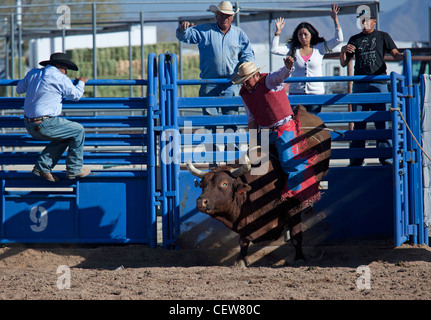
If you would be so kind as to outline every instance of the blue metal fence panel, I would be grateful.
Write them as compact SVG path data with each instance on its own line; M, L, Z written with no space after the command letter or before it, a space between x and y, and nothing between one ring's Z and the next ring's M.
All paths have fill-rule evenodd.
M179 234L180 223L179 218L179 198L177 195L179 180L179 164L175 161L166 161L165 158L176 158L177 154L169 154L171 149L175 153L179 147L179 140L176 134L178 126L177 113L177 103L178 87L172 85L172 81L177 78L176 69L172 67L171 62L164 54L160 54L158 62L159 80L159 104L161 113L160 120L160 151L161 187L163 242L164 248L178 248L176 241Z
M149 54L148 80L94 80L88 85L136 85L147 86L147 96L138 98L85 98L76 103L65 100L64 109L68 112L79 108L84 114L67 115L71 120L80 121L88 131L86 145L92 149L85 153L85 163L111 167L137 164L141 169L97 171L89 178L71 182L63 180L51 191L42 191L47 188L53 189L52 185L33 176L28 172L10 170L0 172L0 203L1 207L0 242L57 242L106 243L147 243L154 247L157 242L156 209L160 205L163 225L163 247L168 248L179 248L178 238L189 232L193 223L205 221L205 216L195 210L195 194L200 190L189 185L194 178L179 165L189 159L201 162L230 161L240 157L244 150L206 152L205 158L198 158L193 148L203 146L207 139L221 145L232 142L247 144L248 132L186 132L187 125L193 124L194 129L213 125L223 127L230 124L246 129L246 115L209 117L186 112L199 108L214 106L222 108L233 106L242 108L241 98L178 98L178 86L199 84L202 80L178 80L175 54L161 54L156 65L156 55ZM331 160L347 159L362 156L366 158L392 157L394 162L390 167L331 168L326 180L329 189L315 208L328 215L321 224L309 229L309 233L322 231L322 225L330 226L323 235L326 241L343 241L349 236L358 238L388 235L389 225L393 224L393 235L396 246L410 239L414 244L427 242L419 193L421 178L417 170L421 160L403 118L413 130L413 135L418 135L418 88L412 87L407 80L410 74L403 75L394 74L375 77L332 77L306 78L307 81L390 81L392 90L387 94L345 94L289 97L292 105L323 104L323 108L354 103L391 103L392 112L325 112L318 114L325 123L342 127L349 123L363 121L386 121L392 124L392 129L354 131L339 129L331 134L332 141L340 144L332 150ZM0 164L33 165L38 152L28 150L34 147L43 147L47 142L34 140L23 130L23 115L1 115L0 124L9 131L0 137L2 149ZM345 145L354 140L373 140L392 138L394 148L374 148L350 149ZM0 110L22 109L23 97L0 98ZM87 115L90 110L145 111L136 115ZM156 167L160 165L160 191L157 187ZM379 207L360 208L361 203L376 203ZM16 85L17 80L4 80L0 85ZM100 147L119 147L114 151L103 151ZM356 182L354 188L346 186L352 179ZM374 210L379 211L379 217L373 217ZM196 235L202 240L206 233ZM303 81L299 78L285 81ZM406 52L407 69L409 57Z
M9 176L6 181L5 189L12 188L38 188L38 191L4 191L4 223L0 242L39 243L149 243L151 233L151 221L148 216L143 210L141 199L143 194L148 192L145 180L133 177L117 179L99 177L102 175L98 175L73 183L62 183L54 188L48 183L41 183L37 178L30 182L28 178L17 180L12 184ZM49 191L40 191L49 188ZM63 192L65 188L70 190Z
M61 178L60 182L53 184L36 177L26 169L22 169L19 165L33 165L38 155L36 148L41 149L47 142L33 139L25 132L22 109L24 98L0 98L0 110L10 110L16 114L6 113L0 117L0 124L7 132L0 137L1 152L0 163L10 169L0 172L1 190L0 208L1 212L0 242L61 243L145 243L154 248L157 244L156 208L158 204L156 188L156 165L154 129L157 118L157 98L156 55L152 53L148 56L147 80L89 80L86 85L131 85L146 86L147 96L134 98L84 98L77 102L64 100L64 109L66 113L73 111L73 115L66 114L66 118L83 124L87 132L84 156L84 163L90 165L98 165L104 168L92 170L91 175L83 179L67 180L64 172L54 171ZM18 80L1 80L0 85L16 85ZM129 115L105 114L117 110L121 112L135 111ZM100 112L101 113L89 116L88 112ZM58 164L65 164L63 157Z
M323 104L323 111L329 105L336 106L357 103L389 103L393 111L369 112L325 112L318 114L326 124L334 124L345 125L349 123L364 121L368 122L385 121L392 124L392 128L387 130L365 130L357 131L343 130L332 134L333 142L348 142L354 140L373 140L389 138L393 141L393 148L371 148L353 149L343 146L332 149L331 160L360 157L371 158L392 157L394 165L387 167L331 168L327 178L328 186L339 193L328 192L322 201L315 206L322 209L319 205L338 203L340 199L357 199L359 205L349 205L349 200L343 209L336 209L326 221L333 224L332 233L327 239L345 240L351 235L375 236L391 234L395 244L399 245L409 240L415 243L423 243L424 228L421 224L421 213L412 214L412 198L408 188L419 181L407 168L411 159L411 153L407 145L407 125L416 127L417 115L412 116L406 125L401 119L417 107L417 93L409 91L409 85L406 79L411 77L411 73L404 75L393 73L389 75L377 76L290 78L285 82L311 81L389 81L391 86L391 92L378 94L343 94L321 95L288 96L292 105ZM204 80L177 80L176 75L176 54L168 54L159 56L159 94L161 101L162 118L175 119L178 123L166 122L162 130L172 130L180 134L182 150L178 148L178 164L190 159L196 162L230 161L239 157L243 151L231 151L205 152L205 158L200 157L193 148L212 141L222 144L233 135L237 143L247 141L248 137L247 133L216 133L208 132L196 134L184 131L192 123L193 129L217 126L236 125L246 127L246 116L242 114L235 116L209 116L187 114L188 110L207 107L226 107L230 106L243 107L240 97L225 98L221 97L189 98L177 97L178 85L199 85ZM180 186L170 184L166 195L180 199L180 206L173 202L164 214L166 225L164 236L168 243L177 245L178 237L196 221L200 223L204 215L195 210L195 192L191 192L189 173L182 170L178 176L178 166L167 166L164 170L162 164L162 175L173 176ZM346 217L345 209L350 211L349 216L364 220L349 223L352 230L346 232L340 231ZM364 209L360 204L366 205L382 201L377 212L363 213ZM381 180L384 186L374 189L368 179ZM229 79L205 80L214 83L227 83ZM354 187L336 188L344 183L354 184ZM358 172L358 178L353 181L348 176ZM361 191L352 195L349 191L358 187ZM405 62L410 60L409 50L405 52ZM179 108L185 115L180 117ZM200 238L206 234L201 230ZM378 219L372 216L378 214ZM182 228L179 234L178 227ZM165 183L169 184L167 177Z
M423 214L423 196L422 192L423 188L422 177L422 160L420 147L421 131L419 89L417 85L413 85L412 76L412 66L410 52L406 52L407 57L404 61L404 69L406 72L406 84L407 94L410 98L406 100L407 104L406 113L406 120L409 125L410 132L407 136L407 152L406 157L409 181L408 180L409 192L409 205L410 219L414 228L413 243L425 243L425 234Z

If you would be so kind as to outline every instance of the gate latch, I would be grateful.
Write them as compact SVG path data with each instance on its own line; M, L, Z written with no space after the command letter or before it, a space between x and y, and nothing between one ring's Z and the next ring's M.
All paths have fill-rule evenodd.
M415 163L417 162L416 155L416 149L412 149L414 150L408 150L405 155L406 161L406 162L411 163Z

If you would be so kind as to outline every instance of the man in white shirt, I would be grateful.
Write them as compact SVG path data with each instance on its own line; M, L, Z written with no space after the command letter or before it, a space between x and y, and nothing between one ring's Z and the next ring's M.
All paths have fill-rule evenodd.
M83 149L85 137L83 125L58 117L62 111L62 99L66 98L76 101L80 99L84 92L84 87L89 78L77 77L78 82L75 86L67 76L67 69L78 71L78 67L63 53L52 53L50 60L39 62L46 68L33 69L17 84L16 93L21 94L26 93L24 106L25 126L30 135L37 139L51 141L41 153L31 173L53 182L58 182L59 178L50 173L68 147L66 162L66 178L71 179L87 176L92 170L83 167Z

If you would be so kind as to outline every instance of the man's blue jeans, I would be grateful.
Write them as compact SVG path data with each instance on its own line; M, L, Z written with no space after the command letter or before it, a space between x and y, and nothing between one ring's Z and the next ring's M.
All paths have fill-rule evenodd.
M207 85L202 85L199 91L199 97L233 97L239 95L239 86L230 84L205 84ZM223 115L238 115L238 107L226 107L221 109ZM204 115L210 115L214 116L219 114L218 108L214 107L212 108L204 108Z
M66 167L67 173L75 175L80 173L83 165L83 151L85 136L85 131L82 125L78 123L70 121L66 119L58 117L53 117L44 120L40 123L29 122L25 121L26 128L30 135L39 140L44 140L51 141L41 153L35 165L35 168L44 172L51 172L64 152L68 148L66 160Z
M355 82L353 86L353 93L375 93L388 92L387 83L375 83ZM352 104L352 111L386 111L388 106L385 104ZM377 148L391 147L391 141L387 140L376 140ZM364 140L360 141L352 141L349 148L365 148L365 141ZM355 122L354 126L354 130L365 130L366 128L367 122ZM357 158L352 160L351 158L350 165L355 166L359 166L363 164L364 158ZM383 121L374 122L376 129L387 129L387 124ZM379 160L381 164L385 164L385 158L380 158Z

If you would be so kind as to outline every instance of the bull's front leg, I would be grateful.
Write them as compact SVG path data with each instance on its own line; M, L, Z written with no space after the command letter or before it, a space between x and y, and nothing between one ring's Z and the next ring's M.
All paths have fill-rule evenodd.
M242 268L247 267L248 263L246 257L248 253L248 249L249 247L250 241L244 238L240 237L239 242L240 248L240 252L236 260L235 265L235 266L244 267Z
M304 255L302 249L302 218L301 216L302 210L292 210L289 212L288 225L290 231L290 235L291 241L295 249L295 261L301 260L305 261Z

